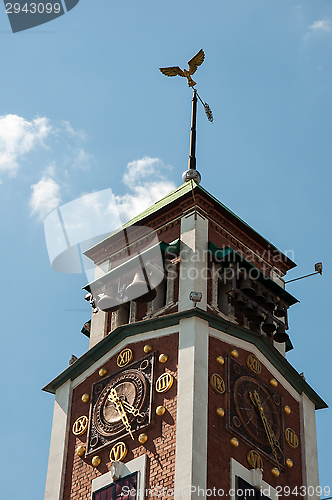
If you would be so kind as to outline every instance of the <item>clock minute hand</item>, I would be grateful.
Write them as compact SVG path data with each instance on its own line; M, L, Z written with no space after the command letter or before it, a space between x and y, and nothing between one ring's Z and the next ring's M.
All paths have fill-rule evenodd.
M254 391L254 396L250 391L250 397L253 402L257 408L259 413L266 433L272 450L273 455L277 462L279 462L276 450L276 446L278 448L281 453L282 453L279 443L275 436L273 431L265 415L257 391Z
M123 407L122 402L118 396L115 388L112 388L109 396L108 397L109 401L111 401L114 405L119 414L124 425L126 429L129 433L133 441L134 439L129 421L126 413Z

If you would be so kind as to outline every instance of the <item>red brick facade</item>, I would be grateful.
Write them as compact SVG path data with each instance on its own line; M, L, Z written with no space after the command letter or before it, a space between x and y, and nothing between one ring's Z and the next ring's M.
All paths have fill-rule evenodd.
M225 491L230 490L230 461L231 457L248 469L250 468L247 461L247 452L256 448L227 429L228 393L227 384L225 394L217 395L209 385L208 422L207 479L207 488L221 488ZM282 398L283 406L288 405L291 409L290 415L283 414L284 428L290 428L294 430L299 439L298 448L292 449L285 444L284 448L285 458L290 458L293 462L293 467L289 469L287 467L282 470L279 477L275 478L270 471L276 464L260 453L263 460L264 467L263 480L273 487L280 486L286 486L299 487L305 484L302 475L300 424L300 413L299 404L279 382L276 391ZM216 361L216 357L220 355L226 358L234 347L214 337L209 338L209 376L214 373L219 373L227 382L227 362L221 367ZM268 386L269 380L274 377L261 362L262 368L261 373L254 376ZM242 365L246 366L246 358L251 352L235 347L239 354L237 361ZM233 448L230 444L231 437L236 437L239 441L239 448ZM225 416L221 418L215 413L218 406L225 409Z
M129 436L120 440L125 442L128 448L128 453L123 462L127 462L143 454L147 454L147 479L145 487L151 489L159 486L164 487L174 487L175 454L177 381L178 333L128 345L134 353L134 362L145 356L143 348L148 342L156 353L155 380L165 371L173 375L174 381L170 390L165 393L158 393L154 390L153 406L154 422L144 431L148 436L148 441L143 445L139 444L136 434L133 442ZM76 437L71 430L75 420L82 415L89 416L89 403L82 402L82 394L90 393L92 384L100 379L98 369L73 390L72 397L67 456L65 468L66 472L62 500L91 500L91 480L109 471L111 463L109 458L110 446L98 453L101 459L99 467L92 467L91 462L92 456L80 458L76 453L77 447L86 443L87 433ZM119 369L116 363L117 354L113 356L103 365L107 370L109 374L117 372ZM161 405L165 406L166 411L162 417L155 415L155 408ZM162 352L169 356L167 361L164 365L158 361L158 357Z

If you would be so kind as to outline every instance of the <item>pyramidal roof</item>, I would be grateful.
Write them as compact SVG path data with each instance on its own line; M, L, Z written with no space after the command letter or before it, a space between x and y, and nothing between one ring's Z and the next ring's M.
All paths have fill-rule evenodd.
M278 250L281 253L275 246L255 230L243 220L201 186L192 181L188 181L183 184L159 200L151 206L130 220L121 227L99 242L84 253L88 255L92 249L95 249L101 245L110 238L122 230L138 223L148 218L154 214L184 197L193 192L196 194L199 193L214 203L216 209L220 211L228 218L237 225L242 226L242 230L265 246ZM290 268L296 267L296 264L287 257L285 257L289 267Z

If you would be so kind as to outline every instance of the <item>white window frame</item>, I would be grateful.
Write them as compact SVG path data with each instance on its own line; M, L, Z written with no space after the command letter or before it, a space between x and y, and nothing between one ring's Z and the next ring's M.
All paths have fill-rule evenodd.
M230 469L231 477L231 486L230 496L231 500L237 500L236 489L236 476L240 477L251 485L255 488L261 490L262 494L268 497L272 500L278 500L278 494L275 488L274 488L263 480L260 476L262 476L259 471L259 469L248 469L235 460L236 459L231 458L231 465Z
M144 500L145 487L146 473L146 465L147 455L145 454L124 464L124 469L120 479L122 479L131 474L138 471L137 478L137 500ZM97 491L104 487L109 486L114 483L111 472L109 471L101 476L92 480L91 496L91 500L93 499L93 494Z

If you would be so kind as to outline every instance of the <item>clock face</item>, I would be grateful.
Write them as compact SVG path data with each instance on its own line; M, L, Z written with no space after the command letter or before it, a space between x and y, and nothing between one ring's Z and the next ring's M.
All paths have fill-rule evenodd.
M140 370L134 369L129 369L114 377L111 381L102 391L95 405L93 413L93 421L98 432L102 435L115 437L122 434L126 431L126 427L123 418L126 414L129 424L138 418L140 423L147 419L148 415L143 408L147 395L147 383L143 374ZM119 401L116 405L116 397Z
M152 414L151 410L154 361L154 355L152 354L130 365L124 369L105 378L93 384L91 393L92 397L90 412L90 426L88 431L87 454L93 453L124 437L129 436L129 439L134 439L134 434L150 424Z
M254 376L248 372L246 368L230 358L229 361L229 413L228 428L240 436L249 443L262 451L273 460L278 462L283 461L282 416L282 399L274 390L263 383Z
M272 397L263 386L250 376L242 376L235 382L233 390L234 394L235 409L242 426L254 441L262 445L269 445L269 441L261 415L263 414L266 418L276 438L280 440L280 421L275 403L273 402ZM258 411L256 400L252 400L253 395L258 395L262 411ZM237 423L237 419L232 419Z

